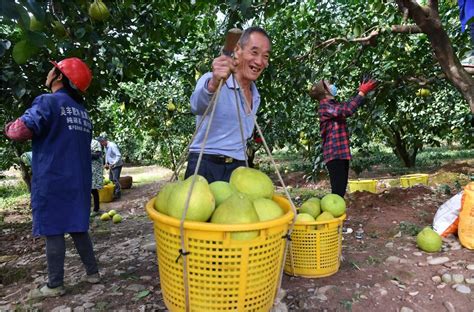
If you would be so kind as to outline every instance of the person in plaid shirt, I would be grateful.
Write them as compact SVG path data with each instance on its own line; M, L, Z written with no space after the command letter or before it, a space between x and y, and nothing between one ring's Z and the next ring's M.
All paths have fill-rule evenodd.
M367 93L373 90L376 86L376 81L370 78L364 78L359 87L358 95L346 102L339 102L334 98L337 94L337 87L326 80L319 81L313 85L310 91L310 96L319 102L320 131L322 136L323 158L329 173L332 193L337 194L344 198L348 181L349 163L351 156L349 142L349 135L347 127L346 118L354 114L363 101Z

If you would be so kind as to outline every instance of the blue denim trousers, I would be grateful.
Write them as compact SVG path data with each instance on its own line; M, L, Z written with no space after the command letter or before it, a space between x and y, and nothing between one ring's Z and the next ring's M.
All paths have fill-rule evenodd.
M48 287L53 288L62 286L64 282L64 264L66 247L65 246L65 239L63 234L60 235L46 236L46 252L48 271ZM98 273L98 268L91 240L89 236L88 232L82 232L78 233L70 233L76 248L85 267L87 275Z

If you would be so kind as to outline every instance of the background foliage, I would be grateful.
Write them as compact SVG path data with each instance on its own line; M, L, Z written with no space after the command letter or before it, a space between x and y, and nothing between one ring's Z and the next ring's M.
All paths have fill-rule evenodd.
M225 33L230 27L263 26L273 39L271 65L257 83L263 100L258 120L272 149L288 148L314 163L314 170L322 169L318 120L315 112L317 105L306 95L310 84L322 78L332 79L339 87L341 101L355 95L361 74L372 73L380 82L379 88L350 121L353 146L358 155L370 155L377 152L376 143L390 147L406 167L415 165L416 155L425 147L451 144L466 146L471 144L469 107L457 91L439 75L441 71L425 34L397 34L390 31L390 26L408 24L393 2L386 4L379 0L370 1L370 6L362 1L252 1L248 0L206 1L165 1L125 0L105 1L111 17L100 23L88 15L90 0L50 1L19 0L0 5L0 54L1 64L0 125L20 116L36 96L46 91L43 85L47 73L51 66L48 61L73 56L82 57L92 67L94 80L86 99L95 127L95 135L105 132L118 143L127 161L138 163L157 163L174 168L194 129L194 118L189 110L189 99L197 78L210 69L211 60L218 54ZM456 1L444 1L439 4L442 25L449 35L457 55L461 58L471 47L466 33L461 34ZM19 161L16 155L30 148L27 143L14 146L5 139L0 139L0 169L4 169ZM26 48L23 62L14 61L13 52L20 41ZM356 41L377 28L381 34L369 42ZM354 160L353 168L360 171L372 165L362 159ZM416 96L420 87L430 90L430 96ZM173 112L166 108L170 101L177 107ZM31 25L33 17L39 24ZM329 44L330 38L339 38Z

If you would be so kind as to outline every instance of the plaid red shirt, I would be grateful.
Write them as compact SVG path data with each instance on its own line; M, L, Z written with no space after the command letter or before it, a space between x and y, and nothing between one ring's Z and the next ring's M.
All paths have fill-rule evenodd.
M333 99L324 99L320 101L319 109L320 125L320 130L322 138L323 154L324 162L326 163L335 159L350 160L351 158L349 142L349 134L347 128L346 118L354 114L358 107L362 104L364 97L357 95L348 102L340 103Z

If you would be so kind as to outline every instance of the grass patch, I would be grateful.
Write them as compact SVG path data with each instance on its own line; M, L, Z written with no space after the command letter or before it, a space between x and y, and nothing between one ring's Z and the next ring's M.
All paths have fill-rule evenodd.
M7 285L27 279L31 275L30 270L30 268L24 267L0 267L0 284Z
M19 201L26 200L30 197L26 184L22 182L16 184L10 185L4 185L0 186L0 212L6 211L14 209L16 205Z
M363 162L361 169L370 171L372 167L377 166L377 171L394 175L402 175L417 172L429 171L441 166L445 162L456 160L470 159L474 159L474 150L457 148L439 147L426 148L417 155L416 166L408 169L396 156L391 149L385 146L373 145L372 151L368 156L367 152L360 151L355 148L352 151L353 155L353 159L351 163L351 169L356 169L352 167L362 160ZM288 149L282 149L273 151L272 156L277 163L279 170L283 173L299 171L310 173L314 167L311 160L303 158L302 154ZM258 154L256 160L259 164L260 170L267 173L274 173L274 169L267 154Z
M401 221L399 225L399 229L402 234L404 234L412 236L416 236L422 229L423 228L419 226L410 222L405 221Z

